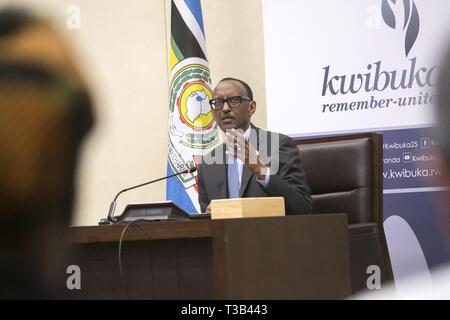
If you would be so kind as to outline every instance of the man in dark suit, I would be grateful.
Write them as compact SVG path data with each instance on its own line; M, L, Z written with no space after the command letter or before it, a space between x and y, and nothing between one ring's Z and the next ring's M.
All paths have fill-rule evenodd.
M251 88L243 81L232 78L225 78L218 83L213 92L213 97L210 101L215 121L225 135L224 142L203 158L203 160L198 169L198 183L199 201L202 212L206 212L211 200L227 198L262 197L284 197L286 214L303 214L311 212L311 202L310 191L295 142L287 136L257 128L251 124L251 116L255 113L256 107Z

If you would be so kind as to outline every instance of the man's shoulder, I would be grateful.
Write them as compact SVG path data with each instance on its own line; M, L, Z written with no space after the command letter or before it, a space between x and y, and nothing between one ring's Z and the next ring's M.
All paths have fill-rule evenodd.
M225 158L226 157L225 152L225 144L219 142L216 146L212 147L212 149L207 152L206 152L201 156L201 160L199 165L203 170L207 167L214 165L224 164Z
M275 138L275 137L279 139L281 145L281 143L295 145L295 141L290 137L284 134L277 132L271 131L261 128L257 127L252 125L252 129L255 129L259 136L264 135L265 135L269 137Z
M213 148L209 151L205 153L204 153L202 157L221 155L222 154L225 152L226 145L224 143L219 142L216 146L212 147Z

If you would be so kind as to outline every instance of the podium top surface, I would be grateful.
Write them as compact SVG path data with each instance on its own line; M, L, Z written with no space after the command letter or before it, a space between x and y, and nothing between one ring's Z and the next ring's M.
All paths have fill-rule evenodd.
M266 223L276 222L283 219L305 221L307 223L335 222L339 224L347 226L347 218L346 214L310 214L308 215L294 215L278 217L250 218L214 220L206 219L194 219L187 221L141 221L134 223L127 231L124 241L156 240L169 239L198 238L212 238L215 231L227 225L237 225L245 221L258 221ZM69 228L68 239L69 243L74 244L116 242L120 239L121 234L126 225L124 224L115 224L111 225L91 226L78 226ZM325 223L324 228L329 224Z

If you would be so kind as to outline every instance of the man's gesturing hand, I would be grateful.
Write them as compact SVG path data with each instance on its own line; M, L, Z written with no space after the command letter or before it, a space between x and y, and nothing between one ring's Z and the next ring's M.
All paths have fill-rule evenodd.
M249 170L254 173L259 180L264 180L267 172L267 166L263 164L260 160L258 153L245 137L238 131L234 129L226 131L226 144L227 148L226 155L240 159Z

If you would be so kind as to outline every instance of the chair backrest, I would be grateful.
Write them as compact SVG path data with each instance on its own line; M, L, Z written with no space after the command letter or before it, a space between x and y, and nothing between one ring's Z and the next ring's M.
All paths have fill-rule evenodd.
M348 213L349 224L364 223L373 223L382 224L383 220L382 213L382 192L383 188L382 173L382 135L375 133L365 133L340 136L300 139L295 139L297 144L311 190L313 205L312 213Z

